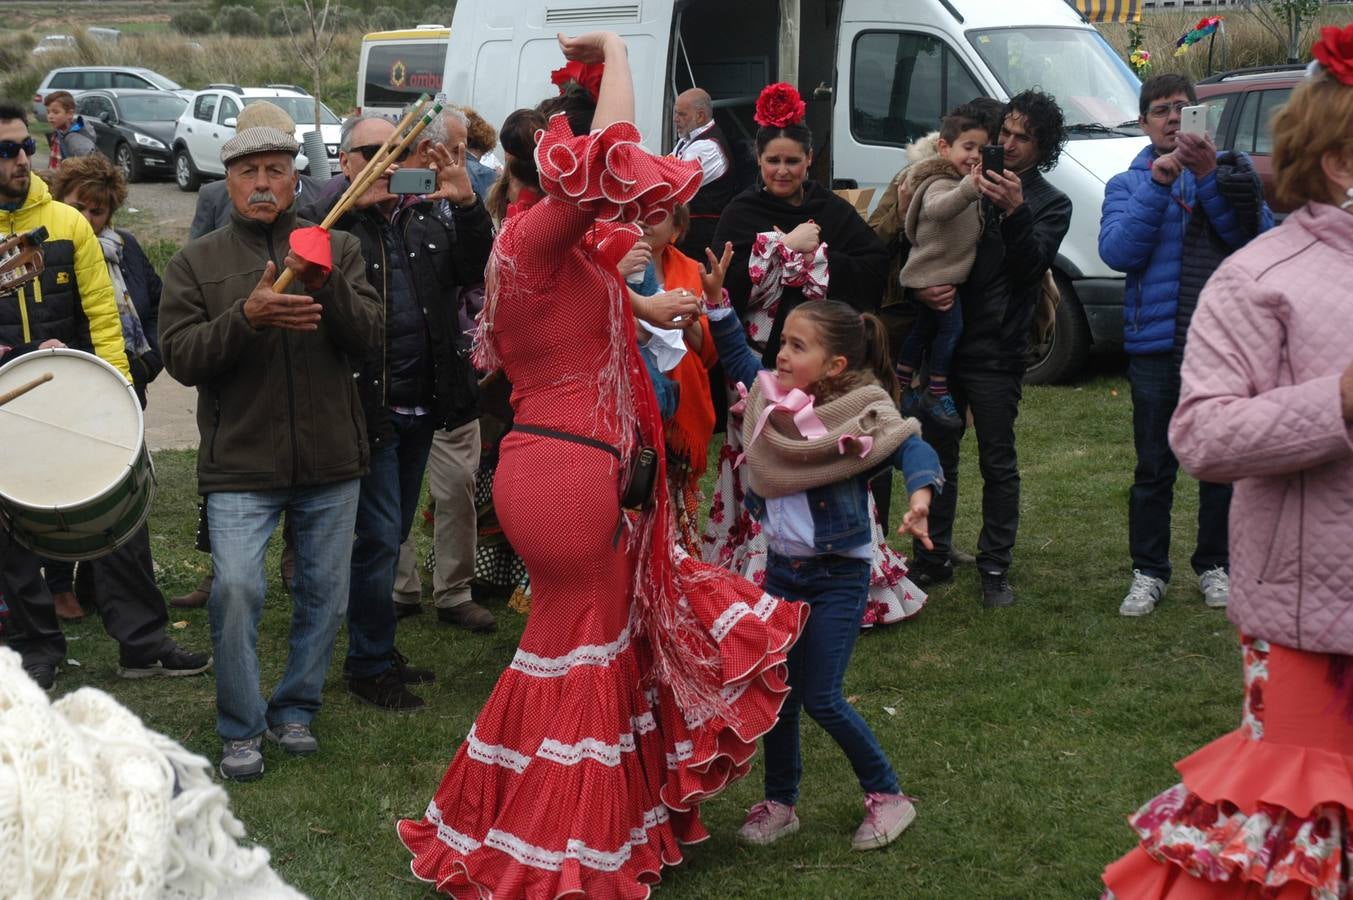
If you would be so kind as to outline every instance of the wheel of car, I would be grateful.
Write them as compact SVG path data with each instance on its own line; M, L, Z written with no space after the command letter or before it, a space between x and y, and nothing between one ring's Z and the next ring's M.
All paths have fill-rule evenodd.
M116 149L114 161L128 183L140 182L142 175L142 167L130 145L124 142L119 144Z
M1034 385L1056 384L1067 381L1080 371L1088 356L1092 340L1088 323L1072 283L1060 272L1054 270L1054 276L1061 298L1056 310L1052 332L1047 341L1033 352L1034 361L1025 372L1024 383Z
M180 190L187 192L196 191L200 186L202 180L185 148L180 147L175 153L174 159L175 179Z

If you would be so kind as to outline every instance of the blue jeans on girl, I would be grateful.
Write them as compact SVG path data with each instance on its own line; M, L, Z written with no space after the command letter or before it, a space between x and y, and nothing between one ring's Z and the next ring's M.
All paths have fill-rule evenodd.
M799 729L800 709L805 710L838 744L846 754L865 793L901 793L900 787L891 765L868 726L843 696L842 687L868 595L870 561L830 555L793 559L771 553L768 562L763 590L772 595L809 602L811 612L803 634L788 655L788 678L791 689L775 727L765 737L765 799L789 805L796 804L802 772Z

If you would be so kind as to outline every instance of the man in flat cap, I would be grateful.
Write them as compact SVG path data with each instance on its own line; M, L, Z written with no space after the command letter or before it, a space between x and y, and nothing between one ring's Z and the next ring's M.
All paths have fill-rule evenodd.
M302 260L288 249L292 231L306 225L293 212L298 144L292 135L270 126L242 128L220 151L233 210L230 225L189 243L166 266L161 307L161 345L166 368L177 381L198 388L198 486L207 503L215 580L207 607L216 660L217 730L223 740L222 775L242 781L263 775L262 737L297 755L318 749L310 725L320 706L321 691L348 593L350 559L360 480L369 460L363 417L349 362L379 348L384 310L365 278L359 243L347 233L332 232L332 270ZM292 521L296 536L296 567L288 658L283 676L267 703L261 698L256 640L265 592L264 551L283 510ZM283 265L296 275L286 294L274 291L274 281Z

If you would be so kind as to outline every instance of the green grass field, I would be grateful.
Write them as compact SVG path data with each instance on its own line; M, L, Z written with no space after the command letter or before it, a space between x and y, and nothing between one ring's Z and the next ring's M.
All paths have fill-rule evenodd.
M897 844L880 852L852 853L847 844L863 808L845 758L814 724L804 724L806 765L799 834L771 848L743 848L731 838L746 808L759 799L760 769L704 808L712 840L689 850L686 864L666 872L657 896L676 898L752 897L1081 898L1097 896L1100 869L1134 844L1124 816L1175 780L1170 763L1236 724L1241 676L1234 632L1222 613L1205 609L1192 580L1181 573L1155 616L1129 621L1115 614L1130 573L1126 553L1126 494L1131 479L1130 406L1122 378L1101 373L1077 386L1027 390L1019 432L1024 483L1023 521L1012 580L1021 601L1008 611L981 610L975 570L964 570L914 621L862 636L848 677L847 693L876 731L910 794L918 796L919 819ZM316 731L322 751L310 759L290 759L268 748L264 780L229 787L235 810L287 880L314 897L392 898L425 896L392 829L398 816L419 815L514 647L524 621L500 605L498 634L484 638L450 630L426 615L400 623L400 647L415 663L435 667L440 681L422 692L430 706L421 714L398 716L357 704L337 678L346 639L341 633ZM109 691L158 729L214 761L218 758L211 678L126 682L115 677L116 649L93 617L68 628L71 656L82 664L59 677L58 692L89 684ZM207 563L192 547L195 519L193 453L158 453L159 492L152 521L153 547L166 593L190 589ZM276 547L268 563L272 578L260 642L265 686L276 681L284 660L289 601L276 580ZM966 446L958 539L968 550L974 546L979 502L972 438ZM174 613L176 639L197 648L208 644L206 612ZM1197 489L1187 481L1176 506L1177 534L1192 534ZM1177 572L1188 573L1189 540L1179 540L1174 555Z

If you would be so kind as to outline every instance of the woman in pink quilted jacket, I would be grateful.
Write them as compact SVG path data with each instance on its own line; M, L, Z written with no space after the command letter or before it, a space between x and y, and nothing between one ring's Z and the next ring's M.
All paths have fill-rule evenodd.
M1207 283L1191 326L1182 372L1182 397L1170 427L1170 443L1185 470L1202 480L1235 483L1230 518L1231 595L1228 615L1240 630L1246 689L1240 727L1176 764L1183 782L1150 801L1130 818L1141 844L1105 871L1106 896L1124 900L1143 898L1348 898L1353 859L1353 573L1353 226L1353 28L1325 28L1312 53L1320 63L1275 119L1273 160L1279 197L1304 207L1230 257Z

